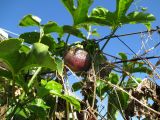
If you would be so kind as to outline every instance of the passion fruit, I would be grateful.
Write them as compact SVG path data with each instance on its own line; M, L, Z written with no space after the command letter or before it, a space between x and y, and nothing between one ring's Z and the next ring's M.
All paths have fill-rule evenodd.
M77 72L88 71L91 65L91 58L88 52L83 49L84 48L77 47L73 46L75 47L71 47L65 54L64 57L64 61L65 65L67 65L72 71Z

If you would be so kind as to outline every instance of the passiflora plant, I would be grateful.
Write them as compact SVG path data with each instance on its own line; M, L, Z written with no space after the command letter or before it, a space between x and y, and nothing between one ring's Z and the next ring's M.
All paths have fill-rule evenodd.
M0 97L1 111L0 115L1 119L13 119L18 120L27 119L31 120L40 119L44 120L67 119L91 120L102 119L110 119L112 120L117 119L117 112L120 112L124 119L128 119L135 116L134 111L128 109L130 102L134 96L130 96L129 91L136 88L141 81L142 80L132 76L132 73L141 72L151 75L152 71L148 65L144 61L128 62L124 62L128 60L126 53L119 53L119 57L122 62L112 63L109 62L104 53L104 49L110 39L114 36L116 31L125 24L144 24L149 31L151 28L151 23L156 19L153 15L144 11L132 11L129 13L128 11L134 0L116 0L116 10L112 12L103 7L98 7L94 8L89 12L94 0L61 0L62 3L72 16L73 20L73 25L64 25L60 26L54 21L50 21L45 24L41 24L41 20L39 17L30 14L23 17L20 21L19 25L23 27L37 26L39 28L39 32L27 32L20 35L19 38L11 38L0 42ZM111 33L99 40L93 39L89 39L89 37L98 34L96 31L91 29L91 26L106 26L106 29L110 29ZM72 81L68 77L68 73L72 73L74 76L82 78L81 80L73 83L72 87L68 86L68 81ZM104 106L108 108L106 114L102 115L99 108L100 102L107 98L109 99ZM70 43L69 45L70 36L74 36L81 40L80 42ZM77 98L73 93L79 90L81 93L82 99ZM107 41L100 48L100 42L102 39ZM55 38L51 33L57 33L59 38ZM82 32L82 28L86 30L89 36L85 36L85 31ZM121 69L116 65L121 64ZM74 5L76 1L78 5ZM147 110L147 105L144 106ZM155 114L152 110L148 109Z

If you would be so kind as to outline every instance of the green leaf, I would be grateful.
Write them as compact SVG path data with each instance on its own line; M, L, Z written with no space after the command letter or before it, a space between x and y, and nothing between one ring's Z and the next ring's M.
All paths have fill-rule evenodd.
M140 12L132 12L127 15L128 16L123 17L122 22L124 24L129 24L127 23L133 24L142 23L146 25L147 25L147 26L150 30L150 22L156 21L155 20L155 19L154 15L148 13Z
M62 93L62 85L52 80L53 81L49 81L46 85L45 87L48 91L49 90L50 93L56 95L60 96L61 97L62 96L61 91Z
M49 68L54 71L57 67L53 57L51 57L48 51L48 46L45 45L41 43L34 43L31 50L30 50L27 55L24 51L23 53L21 48L22 46L22 40L18 39L8 39L10 40L6 40L0 43L0 49L2 52L0 54L0 61L4 63L8 66L8 69L12 72L13 76L16 72L17 75L22 69L33 67L37 67L42 66L40 67L45 67Z
M72 16L74 13L75 9L74 5L74 1L72 0L61 0L64 5L66 8L67 10L68 8L68 10L71 14Z
M50 21L48 23L43 26L44 33L46 34L54 32L56 32L60 34L64 33L63 32L63 29L59 26L58 25L56 22Z
M74 2L73 0L61 0L65 6L71 14L74 22L74 25L77 25L83 22L87 19L88 15L88 11L93 2L93 0L79 0L75 1L77 2L77 7L75 7Z
M19 25L24 27L31 26L40 26L41 19L38 17L30 14L25 16L24 16L22 20L20 21Z
M20 49L19 52L22 53L28 54L30 50L29 46L25 44L23 44Z
M90 17L86 20L88 23L94 24L97 25L95 24L101 25L105 25L110 26L114 25L115 21L114 23L115 19L115 17L114 13L111 12L105 8L101 7L96 7L98 8L94 8L91 13Z
M46 120L47 118L47 111L41 107L34 105L31 105L27 106L27 107L30 112L29 116L30 115L31 116L27 119L33 120L37 119L42 120Z
M27 110L29 109L26 108L22 109L19 107L18 107L16 112L14 116L14 119L21 120L26 120L29 116L28 117L29 113Z
M129 72L132 73L143 73L152 74L152 70L147 67L142 67L144 66L140 67L136 67L132 69L131 68Z
M120 56L122 60L127 60L127 55L124 53L119 53L119 57Z
M134 24L141 23L146 23L155 21L155 18L153 14L146 13L142 12L131 12L133 13L129 13L125 18L126 19L123 19L122 23L125 23L123 24L128 23Z
M116 11L115 12L116 16L117 20L116 18L117 22L121 21L121 19L124 15L125 16L126 13L134 0L116 0Z
M112 97L108 96L108 104L107 117L108 120L117 120L118 114L117 115L118 111L118 108L117 108L112 100Z
M96 88L96 90L97 96L101 98L102 101L104 98L105 93L106 93L110 90L110 86L107 85L104 81L100 80L96 80L96 85L97 83ZM111 82L113 84L117 84L119 81L119 76L118 75L114 73L110 73L108 79L107 80Z
M114 73L110 73L109 76L109 81L113 84L117 84L119 81L119 76L118 75Z
M129 98L128 94L124 93L120 91L116 91L112 92L109 96L108 101L108 116L107 114L108 119L111 119L116 120L117 116L117 111L118 109L120 113L121 112L122 116L123 115L123 111L120 110L122 110L126 109L128 105L128 102Z
M55 61L57 65L57 69L58 73L62 78L63 76L63 72L64 64L63 60L59 58L55 58Z
M81 89L83 87L83 83L82 82L84 81L80 81L80 82L73 83L72 87L73 91L77 91Z
M91 33L91 35L98 37L100 37L100 35L95 28Z
M25 40L23 41L27 43L29 44L32 44L38 42L40 37L40 33L38 32L26 32L22 34L18 37Z
M139 85L135 82L135 79L134 81L131 77L130 79L128 79L126 86L126 88L135 88ZM136 79L137 82L140 83L141 83L142 79L140 78L133 78Z
M64 33L68 33L80 38L86 39L84 35L83 37L83 33L78 29L72 26L66 25L63 26L63 31Z
M120 56L122 60L127 60L127 55L124 53L119 53L119 57ZM127 66L127 62L123 62L123 68L126 68Z
M67 95L63 94L62 93L62 85L52 80L53 81L49 81L42 90L42 88L41 87L41 92L40 90L38 94L42 97L44 97L39 93L43 93L41 94L45 95L49 92L51 94L55 95L64 99L68 102L72 104L75 108L75 109L79 111L80 109L80 105L79 100L78 100L72 96ZM44 92L45 91L47 92Z
M22 68L25 69L23 68L34 67L44 67L49 68L54 71L57 68L56 65L54 58L50 56L52 55L49 54L48 48L49 47L41 43L34 43L31 50L27 56L25 62L26 63L24 63Z
M27 32L22 34L18 37L24 39L24 42L30 44L32 44L38 42L40 38L40 33L38 32ZM49 48L50 51L54 49L55 47L56 42L55 42L54 38L50 35L43 35L41 39L41 43L42 43L46 45L50 47Z
M42 43L48 46L49 47L49 51L53 51L51 50L55 49L56 44L55 40L52 36L48 34L49 35L43 35L43 37L41 39L41 43Z
M9 71L3 69L2 70L0 66L0 77L4 77L10 79L12 79L12 73Z
M46 105L46 104L43 99L39 98L37 98L30 104L33 105L43 108L45 110L49 109L50 107Z
M59 56L63 56L66 50L66 43L62 40L58 40L58 43L53 44L53 47L51 51L53 55Z
M12 74L16 73L16 70L18 70L20 66L21 60L21 54L19 52L20 47L21 49L22 40L20 39L10 39L0 42L0 61L6 65L8 69L12 72Z
M100 80L96 80L96 91L98 98L99 96L102 101L104 98L105 93L108 92L109 88L110 88L104 81Z
M62 98L64 99L75 107L76 110L80 111L80 107L81 109L80 104L79 100L72 96L67 95L63 95Z

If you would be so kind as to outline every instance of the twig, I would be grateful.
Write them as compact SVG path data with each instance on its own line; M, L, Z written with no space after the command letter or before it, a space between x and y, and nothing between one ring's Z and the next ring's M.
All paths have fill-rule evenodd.
M133 35L144 33L151 32L160 31L160 28L158 27L155 29L151 29L150 31L146 30L141 32L136 32L124 34L119 35L115 35L111 36L111 38L121 37ZM96 41L100 42L104 40L109 38L110 36L109 34L108 36L106 36L100 39L96 40Z
M160 43L159 41L156 45L151 48L147 50L142 54L139 56L143 56L152 50L156 48L160 45Z
M104 39L107 39L104 45L102 46L101 51L103 51L103 50L107 44L114 34L116 32L117 28L115 28L107 38Z
M93 91L93 96L92 105L92 109L94 109L95 102L96 98L96 75L94 67L94 64L92 62L93 75L94 86Z
M124 41L123 43L123 39L122 41L118 36L117 39L121 42L133 53L137 56L137 54L127 45Z
M140 57L136 58L135 58L127 60L123 60L111 63L114 64L115 64L127 62L132 62L140 60L151 59L160 58L160 56L153 56L149 57L144 57L138 58Z
M40 71L41 71L42 67L38 67L38 68L32 77L29 81L28 86L30 88L32 84L33 83L35 78L36 78Z
M103 52L104 55L109 56L116 59L121 60L123 60L121 58L108 54Z

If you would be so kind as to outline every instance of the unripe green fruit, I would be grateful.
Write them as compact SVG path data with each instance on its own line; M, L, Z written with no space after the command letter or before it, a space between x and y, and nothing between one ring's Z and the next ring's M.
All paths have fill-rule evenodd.
M86 71L90 68L91 64L91 59L88 53L88 52L81 48L77 47L71 47L66 53L64 57L64 62L72 71L77 72Z

